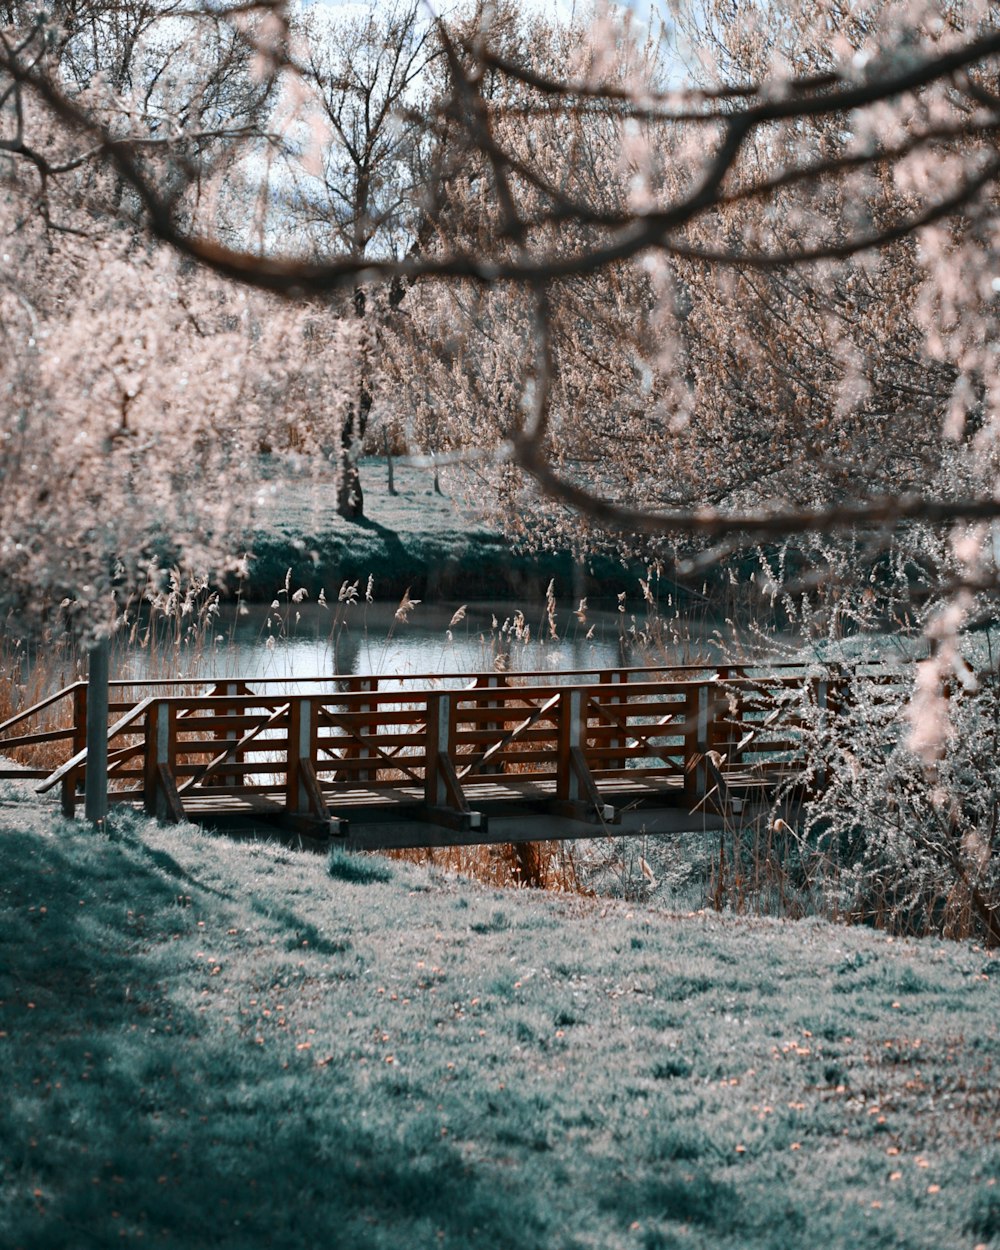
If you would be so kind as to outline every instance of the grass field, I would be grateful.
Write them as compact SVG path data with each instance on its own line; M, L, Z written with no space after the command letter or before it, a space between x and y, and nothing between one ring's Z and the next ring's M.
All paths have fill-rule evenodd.
M621 902L481 887L426 867L339 855L330 858L154 825L125 814L107 834L65 822L8 785L0 803L0 1246L9 1247L165 1246L599 1248L925 1247L930 1250L1000 1245L1000 961L973 947L936 941L895 941L866 930L665 912Z
M334 598L343 581L359 581L362 594L368 575L374 576L379 596L401 595L409 587L419 598L503 596L527 595L540 600L550 579L556 578L558 594L564 599L588 594L614 596L623 588L637 589L635 574L611 558L592 558L579 570L569 553L515 554L501 535L487 528L458 500L434 494L432 473L400 465L395 470L397 495L389 495L384 461L364 460L361 467L366 517L350 522L337 515L334 483L311 477L291 478L277 474L262 481L258 528L248 541L254 556L245 590L251 597L269 601L291 565L295 586L304 586L314 598L322 586Z

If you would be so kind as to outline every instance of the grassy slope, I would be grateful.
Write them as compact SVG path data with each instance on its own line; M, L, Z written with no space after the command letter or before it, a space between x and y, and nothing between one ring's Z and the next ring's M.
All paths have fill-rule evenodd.
M305 1247L721 1247L967 1247L1000 1245L1000 994L1000 963L974 948L936 942L894 942L868 931L700 916L682 918L628 904L485 889L423 869L371 859L337 861L334 880L321 857L157 827L132 818L109 837L60 821L9 791L0 809L0 1077L2 1081L0 1243L8 1248L134 1244Z
M576 586L572 559L565 553L535 557L512 554L504 538L479 523L459 502L434 494L429 472L400 466L395 473L397 496L389 496L384 461L370 460L362 463L366 519L348 523L336 513L333 484L313 479L270 478L262 487L261 523L250 544L254 553L249 586L251 596L270 600L291 565L295 586L305 586L314 598L322 585L329 597L335 597L343 581L359 580L362 593L368 575L374 575L378 596L401 594L409 586L417 597L470 597L528 594L543 598L546 581L555 576L560 596L570 598ZM616 561L601 559L589 562L594 574L578 593L614 593L636 582Z

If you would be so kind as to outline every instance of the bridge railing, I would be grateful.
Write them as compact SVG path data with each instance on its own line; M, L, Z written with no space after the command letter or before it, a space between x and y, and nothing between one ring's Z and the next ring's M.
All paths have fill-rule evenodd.
M617 784L649 782L682 794L691 807L728 788L793 780L804 772L807 736L819 712L834 714L846 691L846 675L830 667L817 674L801 665L684 666L680 668L596 669L567 673L481 674L443 680L433 675L381 676L253 681L113 683L108 746L110 801L141 802L160 815L176 820L200 801L278 796L286 812L320 819L342 797L377 791L417 797L427 813L467 824L475 815L470 797L479 788L510 782L545 789L555 809L578 815L604 810L606 796ZM0 752L49 739L66 751L61 767L27 774L47 777L44 790L61 785L65 810L78 801L85 759L85 685L78 682L0 726ZM30 719L57 707L69 722L56 730L30 730ZM872 669L872 682L896 682L902 677Z
M603 793L611 781L652 782L679 790L694 805L708 794L721 772L737 782L785 777L801 762L802 738L781 714L783 693L801 686L800 679L714 678L523 687L494 685L456 690L349 690L332 694L265 695L240 690L215 695L154 697L120 723L109 745L109 760L123 789L114 797L143 800L151 811L177 820L191 801L281 794L286 812L320 819L345 796L394 791L420 802L428 816L443 821L475 822L472 794L481 784L496 788L504 780L547 788L551 808L577 817L605 811ZM131 739L139 714L145 719L142 746Z

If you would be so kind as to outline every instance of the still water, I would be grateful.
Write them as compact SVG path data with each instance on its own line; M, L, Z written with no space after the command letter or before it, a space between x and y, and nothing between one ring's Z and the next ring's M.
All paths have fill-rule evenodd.
M462 616L455 607L417 603L401 621L394 606L381 604L321 605L304 603L272 608L252 604L240 613L226 609L208 628L186 629L184 641L165 644L173 652L170 676L200 678L277 678L292 681L308 677L371 675L386 677L497 671L561 671L646 663L685 663L699 658L710 662L720 654L708 623L696 626L660 622L653 639L645 612L557 609L551 621L543 606L529 612L512 603L467 605ZM128 652L121 676L139 679L155 674L149 651L137 647Z

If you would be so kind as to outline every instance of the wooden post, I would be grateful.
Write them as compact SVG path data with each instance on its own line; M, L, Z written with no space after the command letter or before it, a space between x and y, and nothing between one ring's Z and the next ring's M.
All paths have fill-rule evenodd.
M279 822L299 832L324 838L333 834L344 835L347 831L347 822L332 818L316 772L319 708L317 701L311 698L294 697L289 700L287 726L285 811Z
M502 758L498 755L495 761L484 766L481 770L482 775L491 775L501 774L505 771ZM507 685L505 677L498 674L491 674L486 679L486 686L491 689ZM487 732L501 734L503 733L504 727L500 722L486 722L485 728ZM503 706L498 700L488 700L484 706L491 709Z
M237 681L228 681L214 686L211 691L211 695L246 696L249 692L245 683ZM225 742L236 742L241 734L237 729L216 731L216 737ZM228 788L240 787L242 779L234 773L225 772L221 783ZM229 717L239 715L241 707L227 704L221 706L216 713L217 716ZM231 751L226 754L224 764L243 763L244 756L242 752Z
M560 801L577 802L582 798L579 778L572 764L572 748L580 749L584 744L584 735L582 731L584 699L584 691L579 688L571 688L561 693L558 707L559 713L557 759L557 777L556 796Z
M604 803L591 774L586 759L588 689L577 687L564 690L559 697L556 798L548 805L553 813L588 822L617 823L618 817L613 805Z
M739 767L743 754L738 748L744 733L744 705L742 679L745 674L742 668L728 667L720 670L720 677L724 683L727 703L725 714L729 720L725 733L719 737L719 744L725 755L727 765L731 770Z
M86 740L87 754L85 768L85 816L90 823L98 824L106 818L108 807L107 738L108 728L110 641L103 637L88 652L88 685L86 705Z
M309 774L315 777L313 763L315 756L316 734L316 713L314 701L308 698L293 697L289 703L287 745L286 791L285 807L288 812L296 814L314 814L314 795Z
M73 734L71 758L84 750L87 745L87 684L79 683L73 691ZM75 816L77 784L80 770L77 768L70 771L63 779L61 785L61 805L63 815L71 819Z
M704 757L709 747L708 735L709 731L709 689L707 684L699 683L696 687L688 689L685 704L684 786L687 802L693 807L704 798L707 788L707 775Z
M439 754L450 755L452 743L452 701L449 693L436 693L427 695L426 706L427 717L426 724L425 805L430 808L447 806L447 789L446 780L439 765Z
M425 814L435 822L463 832L475 830L484 835L487 821L481 812L472 811L464 793L452 756L455 719L455 694L450 692L428 694L426 705L426 743L424 793Z
M829 704L829 682L823 678L818 678L815 684L815 700L819 715L817 728L821 731L825 726ZM827 788L827 776L825 768L819 768L816 773L813 785L816 792L821 792Z
M378 692L378 678L368 678L357 679L356 685L352 681L351 688L369 692ZM374 724L363 721L358 730L359 735L366 738L378 733L378 724L377 719ZM362 769L358 774L358 780L365 782L378 781L378 768L369 769ZM359 750L359 757L363 759L374 759L378 756L372 749L363 745ZM365 702L359 704L358 710L363 713L370 713L376 709L377 703Z
M178 823L184 820L183 807L177 791L174 773L176 749L176 709L167 701L159 700L150 704L146 713L144 777L144 803L146 812L158 819L172 823Z

